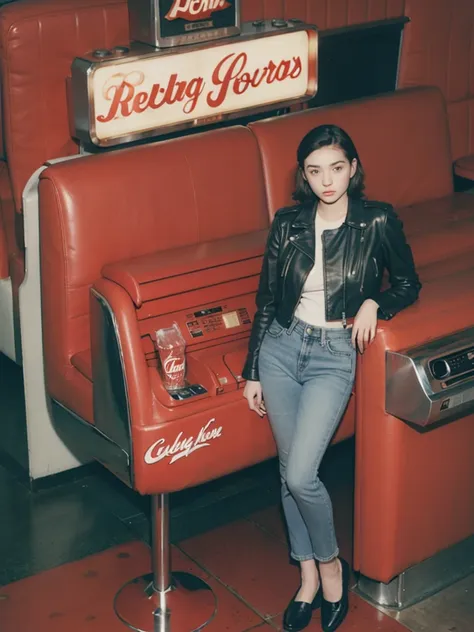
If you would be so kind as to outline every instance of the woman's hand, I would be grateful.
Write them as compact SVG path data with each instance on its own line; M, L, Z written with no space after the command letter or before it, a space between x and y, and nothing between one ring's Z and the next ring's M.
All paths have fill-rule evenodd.
M377 318L378 304L371 299L367 299L361 306L355 318L352 333L352 342L353 346L363 353L370 343L374 340L377 328Z
M254 381L248 380L245 386L243 395L247 400L250 409L255 411L261 418L266 414L266 410L265 405L263 400L261 383L258 381Z

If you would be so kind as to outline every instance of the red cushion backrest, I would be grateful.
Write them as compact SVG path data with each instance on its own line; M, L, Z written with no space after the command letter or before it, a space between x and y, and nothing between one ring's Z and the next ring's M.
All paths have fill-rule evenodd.
M77 56L96 48L107 47L128 42L128 10L125 0L27 0L4 6L0 12L0 30L5 148L10 170L15 202L18 211L21 206L21 193L28 179L37 168L48 159L75 154L78 150L77 143L70 136L66 92L66 79L70 74L71 61Z
M43 172L40 183L40 222L41 230L43 326L48 387L53 395L58 394L62 377L69 368L71 355L89 347L89 287L100 275L105 264L160 250L222 238L265 228L269 224L260 157L255 137L246 127L232 127L220 130L98 156L89 156L54 165Z
M453 155L454 159L474 152L474 74L472 70L474 62L474 48L472 44L474 35L474 2L470 0L406 0L406 13L412 21L406 26L401 58L399 86L404 87L422 85L436 85L441 89L448 104L448 109Z
M396 205L405 205L446 195L452 192L451 160L445 106L442 96L436 88L417 88L393 93L376 98L366 99L316 109L253 123L249 126L257 138L261 149L270 211L274 213L278 208L290 204L296 166L296 152L299 142L308 131L321 124L336 124L346 130L353 139L366 173L366 192L369 198L387 201Z

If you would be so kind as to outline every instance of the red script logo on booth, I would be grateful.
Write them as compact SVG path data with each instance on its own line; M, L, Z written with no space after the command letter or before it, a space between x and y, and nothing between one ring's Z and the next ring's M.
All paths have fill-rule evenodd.
M175 0L169 12L165 17L170 21L180 18L190 21L194 21L207 19L215 12L223 10L232 6L225 0Z

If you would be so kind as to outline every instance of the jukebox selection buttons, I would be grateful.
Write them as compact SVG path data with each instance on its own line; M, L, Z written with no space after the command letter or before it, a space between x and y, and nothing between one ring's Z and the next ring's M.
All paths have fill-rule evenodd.
M432 375L437 379L443 379L450 377L450 382L461 379L461 378L470 376L474 369L474 352L472 348L468 348L457 353L448 355L443 358L439 358L429 363L430 370Z
M194 384L189 386L174 390L169 393L173 399L177 401L181 401L200 395L206 394L207 390L202 385L198 384Z
M288 22L286 20L280 19L273 19L271 23L273 27L278 28L284 28L288 26Z
M193 339L217 334L217 333L245 326L252 324L247 307L239 307L231 311L227 311L230 306L225 305L223 306L207 308L202 310L186 314L186 327Z
M236 311L228 313L227 313L223 315L223 318L224 324L227 329L235 327L239 327L240 323L239 317Z

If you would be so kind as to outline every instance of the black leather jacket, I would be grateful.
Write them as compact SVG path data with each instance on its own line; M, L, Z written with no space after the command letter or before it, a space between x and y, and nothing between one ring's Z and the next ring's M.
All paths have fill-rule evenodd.
M401 222L391 206L385 203L350 198L346 219L340 228L323 231L323 251L326 321L344 320L355 316L365 299L371 298L379 304L378 316L387 320L416 300L421 286L415 268L411 250L406 241ZM243 373L245 379L258 381L258 354L267 329L275 317L281 326L287 328L291 323L308 275L314 265L315 247L315 203L280 209L275 215L269 234L256 299L257 308L249 342L249 350ZM384 268L389 272L390 289L381 291Z

